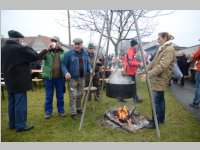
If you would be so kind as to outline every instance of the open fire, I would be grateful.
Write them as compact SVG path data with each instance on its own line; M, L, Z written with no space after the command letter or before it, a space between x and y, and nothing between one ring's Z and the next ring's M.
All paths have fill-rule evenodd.
M110 125L111 125L115 128L119 127L127 131L135 131L142 128L149 123L148 119L145 116L141 115L137 112L136 113L136 108L132 106L117 106L112 109L107 111L104 116L105 121Z
M127 123L129 119L128 117L129 117L128 107L126 106L122 106L124 107L118 107L116 111L113 113L117 114L114 116L116 117L115 120L119 122L119 121L123 123Z

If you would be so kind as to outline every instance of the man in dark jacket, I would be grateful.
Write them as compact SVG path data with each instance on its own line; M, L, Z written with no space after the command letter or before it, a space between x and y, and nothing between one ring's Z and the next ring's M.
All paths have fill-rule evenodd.
M23 40L24 36L20 33L16 31L12 30L11 29L8 33L10 39L8 40L2 48L2 61L1 65L2 69L2 73L4 74L5 81L8 91L8 106L9 124L9 128L12 129L16 129L17 132L26 131L30 131L33 127L32 125L28 126L26 125L27 117L27 93L26 95L27 90L31 89L32 87L30 64L30 63L37 60L38 56L38 55L32 48L23 45Z
M100 86L99 84L100 68L102 65L101 59L98 58L96 63L95 70L95 74L93 78L93 87L94 85L97 89L95 97L96 102L97 101L101 101L100 94ZM94 53L95 46L91 43L89 43L88 48L88 54L91 66L93 66L93 64L95 60L95 51ZM90 85L89 84L90 78L90 74L88 74L86 78L86 86ZM91 100L91 93L89 96L89 100Z
M90 64L88 54L83 48L82 43L83 43L82 39L78 38L77 38L73 40L74 44L74 45L73 49L65 53L62 62L62 67L61 65L62 72L68 82L68 87L70 102L70 108L71 118L73 119L77 119L77 113L81 113L81 100L85 83L85 78L88 73L92 73L91 65Z
M181 79L181 85L184 86L184 76L188 76L189 64L187 62L187 58L185 54L186 53L181 52L183 53L179 53L179 55L175 58L177 58L177 62L178 66L180 69L183 75L183 77Z

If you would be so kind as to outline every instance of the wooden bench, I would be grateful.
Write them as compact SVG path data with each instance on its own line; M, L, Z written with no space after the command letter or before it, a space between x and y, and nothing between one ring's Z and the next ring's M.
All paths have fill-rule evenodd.
M106 81L107 83L108 79L109 78L101 78L98 80L102 81Z
M94 99L96 94L97 88L93 86L90 88L91 98L93 94L94 97ZM86 93L89 91L89 87L85 87L84 90L85 94Z
M5 82L3 81L1 81L1 92L2 100L6 99L5 98L5 93L4 95L5 87Z
M85 102L87 93L88 93L89 89L89 87L85 87L84 90L83 96L81 101L82 103L82 107L81 105L82 109ZM92 94L95 100L95 97L97 89L96 87L91 86L90 90L91 96L92 99Z
M41 83L43 80L44 79L34 78L33 77L32 81L35 86L37 86L39 83L39 88L41 88ZM33 90L33 89L32 88L32 90Z

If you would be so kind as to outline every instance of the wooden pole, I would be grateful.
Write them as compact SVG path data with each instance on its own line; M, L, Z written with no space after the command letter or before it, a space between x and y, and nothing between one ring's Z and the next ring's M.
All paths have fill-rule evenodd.
M147 85L148 89L151 102L151 105L154 119L156 127L157 138L158 137L160 140L160 132L158 124L157 116L156 114L155 105L153 101L152 91L151 88L151 84L150 82L148 73L145 60L144 61L144 56L142 44L139 30L138 24L134 10L133 9L132 14L134 19L135 25L136 30L139 42L139 45L142 59L144 66L145 71L147 78Z
M68 22L68 29L69 41L69 45L71 48L71 31L70 18L70 14L69 10L67 10Z
M105 58L105 63L104 64L105 68L104 66L103 77L101 91L101 95L103 90L103 89L105 81L104 82L105 76L105 70L107 67L107 60L109 48L110 39L111 27L112 25L113 13L111 9L111 14L110 21L108 23L108 37L107 41L108 39L107 44Z
M99 53L100 48L103 35L103 34L105 27L106 20L107 18L108 11L107 9L103 24L102 29L100 36L99 42L98 45L97 54L95 56L95 60L94 60L92 72L94 73L95 71L96 63ZM90 91L90 89L92 84L93 78L93 74L90 78L89 86L88 87L88 91L86 95L85 104L84 102L83 112L81 118L79 129L79 132L82 128L82 127L86 111L87 103Z
M113 17L113 13L111 9L111 14L110 21L108 23L109 27L108 25L108 38L106 50L106 55L105 55L107 58L108 54L109 46L110 38L111 30ZM105 66L107 66L107 59L105 62Z

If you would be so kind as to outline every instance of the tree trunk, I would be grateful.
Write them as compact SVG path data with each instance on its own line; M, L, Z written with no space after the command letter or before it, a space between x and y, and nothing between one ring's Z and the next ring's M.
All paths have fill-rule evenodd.
M118 56L119 52L118 54L118 44L115 44L114 46L115 56Z

